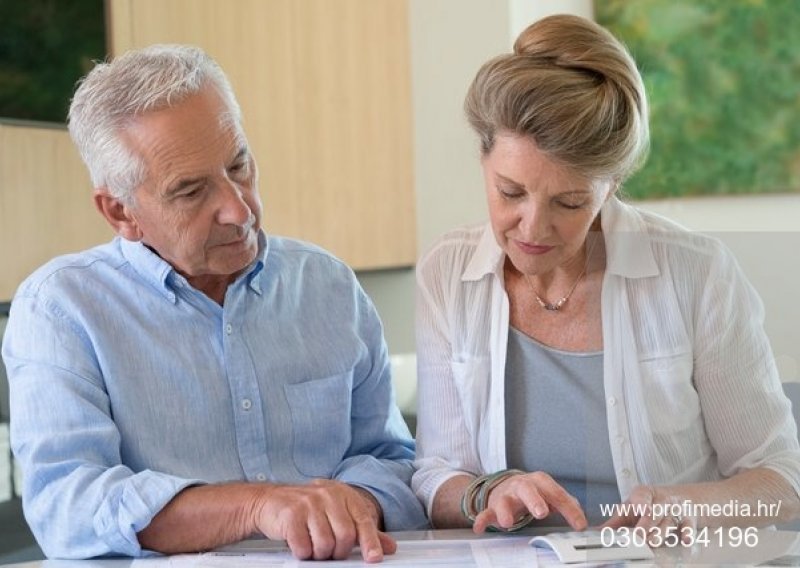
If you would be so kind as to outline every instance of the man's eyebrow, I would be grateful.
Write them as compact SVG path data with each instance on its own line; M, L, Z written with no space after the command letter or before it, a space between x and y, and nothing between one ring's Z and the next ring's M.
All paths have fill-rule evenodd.
M202 177L188 178L184 178L180 179L169 186L163 195L170 196L178 193L182 190L202 182L206 178ZM241 146L232 160L232 162L236 162L249 154L249 147L245 144Z
M234 161L236 161L248 155L249 154L249 150L248 145L245 144L241 145L238 151L233 160Z

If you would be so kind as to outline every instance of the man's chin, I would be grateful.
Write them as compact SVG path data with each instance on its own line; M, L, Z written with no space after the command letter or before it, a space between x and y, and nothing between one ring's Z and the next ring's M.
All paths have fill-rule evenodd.
M219 258L220 273L226 273L232 275L237 275L251 265L256 258L258 251L257 247L252 247L252 249L245 249L237 253L232 251L224 255L224 258Z

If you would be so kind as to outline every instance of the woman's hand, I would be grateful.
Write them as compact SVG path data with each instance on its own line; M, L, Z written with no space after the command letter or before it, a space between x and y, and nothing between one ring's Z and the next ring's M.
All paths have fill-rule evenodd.
M625 526L640 526L646 529L655 526L667 527L674 526L683 534L692 532L688 528L747 526L761 527L795 519L800 515L800 499L791 484L779 473L767 468L761 467L742 471L731 477L720 481L664 486L637 486L615 515L602 525L614 528Z
M490 524L500 528L509 528L520 518L529 513L536 519L543 519L553 513L559 513L574 530L584 530L587 526L587 520L577 500L547 474L542 472L512 475L491 490L486 508L477 516L472 529L477 533L483 533Z
M651 529L662 535L673 532L679 535L682 540L688 539L698 525L698 519L692 515L692 508L684 506L685 501L674 488L667 486L636 486L630 496L617 510L617 513L601 526L617 529L624 526L633 527L641 527L648 535ZM682 530L687 527L693 530Z

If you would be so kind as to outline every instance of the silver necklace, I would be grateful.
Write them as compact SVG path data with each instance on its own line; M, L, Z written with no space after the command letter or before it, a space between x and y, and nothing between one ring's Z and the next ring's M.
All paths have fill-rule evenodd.
M540 307L548 311L559 311L567 302L573 293L579 283L586 273L591 256L597 241L596 239L592 244L592 245L587 254L586 260L583 269L567 293L554 303L547 302L539 295L530 279L529 274L523 274L525 280L528 284L534 294L536 300Z

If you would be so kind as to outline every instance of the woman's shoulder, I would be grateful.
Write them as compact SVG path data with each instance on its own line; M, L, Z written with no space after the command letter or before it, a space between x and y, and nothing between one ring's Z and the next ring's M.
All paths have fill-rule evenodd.
M720 239L709 234L691 229L669 218L636 206L635 210L640 217L651 244L656 248L662 249L664 253L681 256L688 255L708 260L722 255L726 257L729 253L727 248Z
M418 268L428 266L447 266L451 269L457 267L465 268L473 257L482 241L486 238L486 233L492 231L488 223L481 223L458 227L447 232L435 240L417 263Z

